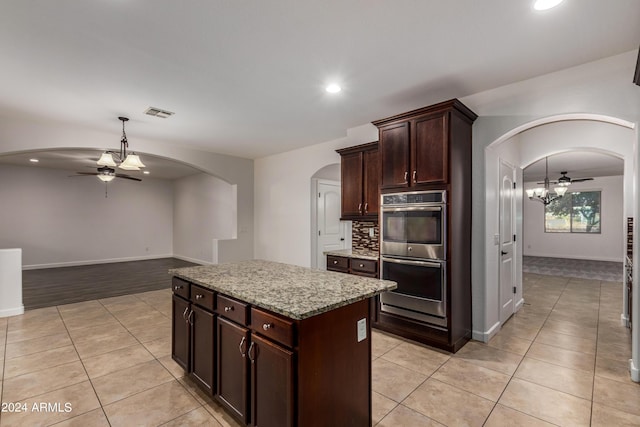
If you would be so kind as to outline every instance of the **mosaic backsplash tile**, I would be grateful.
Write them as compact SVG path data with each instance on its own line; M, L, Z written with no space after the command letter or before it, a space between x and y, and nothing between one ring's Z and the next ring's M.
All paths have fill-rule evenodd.
M379 228L377 223L372 221L352 221L352 250L356 251L359 250L368 250L378 252L379 250ZM374 228L374 236L370 238L369 232L370 228Z

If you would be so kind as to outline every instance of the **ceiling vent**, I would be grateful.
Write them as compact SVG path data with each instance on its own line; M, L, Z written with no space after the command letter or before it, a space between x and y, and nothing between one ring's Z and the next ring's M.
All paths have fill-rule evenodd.
M167 118L175 114L175 113L157 108L153 107L149 107L144 113L148 115L163 118Z

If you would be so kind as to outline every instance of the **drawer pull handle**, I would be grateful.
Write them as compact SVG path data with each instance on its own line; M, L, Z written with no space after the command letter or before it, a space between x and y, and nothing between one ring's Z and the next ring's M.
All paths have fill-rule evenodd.
M408 171L405 171L404 176L404 182L406 183L408 182L407 177L408 179Z
M183 286L181 285L175 285L174 288L175 291L177 291L183 288Z
M338 264L338 262L339 261L335 260L334 259L333 264Z
M364 264L360 263L362 264L359 264L359 267L362 268L364 267Z
M368 213L368 203L365 203L364 208L364 212L367 213Z
M198 300L204 298L204 295L200 294L196 294L195 298Z
M246 338L244 337L243 336L239 345L239 350L242 357L244 358L246 354L243 348L244 344L245 344Z
M358 207L358 212L361 213L362 213L362 203L360 203Z
M232 306L225 306L224 309L225 312L229 312L234 310L234 307Z
M191 325L195 324L193 322L193 316L194 312L195 311L191 310L188 316L188 320L187 318L189 324Z
M413 182L416 183L417 183L417 172L415 169L413 172Z
M189 310L189 307L186 307L183 313L183 318L186 322L187 318L187 314Z
M270 323L264 323L262 327L266 331L273 328L274 325Z

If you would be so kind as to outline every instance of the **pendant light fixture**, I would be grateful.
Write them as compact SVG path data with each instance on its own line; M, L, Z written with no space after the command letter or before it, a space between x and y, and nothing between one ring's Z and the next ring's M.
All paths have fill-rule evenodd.
M549 192L549 186L550 182L548 176L548 156L545 159L546 168L545 172L544 187L540 187L526 190L528 198L542 203L546 206L552 202L564 196L568 188L569 183L562 182L556 187L554 187L554 192Z
M103 152L97 163L97 165L111 168L118 167L125 170L139 170L145 166L142 162L138 155L132 152L128 154L127 150L129 146L125 131L125 124L129 119L125 117L118 117L118 119L122 121L122 135L121 139L120 152L109 151ZM99 176L102 181L104 179Z

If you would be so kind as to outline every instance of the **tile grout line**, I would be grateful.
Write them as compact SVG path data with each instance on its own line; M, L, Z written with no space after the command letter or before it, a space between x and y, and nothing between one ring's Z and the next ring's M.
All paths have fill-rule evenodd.
M522 357L516 368L510 378L505 387L500 394L493 407L483 423L483 427L488 420L507 389L515 377L516 373L525 359L537 337L547 321L553 310L564 293L569 283L569 279L567 279L565 283L562 291L556 300L548 314L546 315L545 319L532 341L527 351ZM530 414L525 413L509 406L503 405L508 408L527 415L545 422L548 422Z
M65 328L73 346L77 356L81 364L94 393L95 396L100 406L100 408L108 423L111 427L111 423L105 413L102 403L99 398L96 390L93 383L90 378L83 361L78 351L75 343L62 314L59 308L61 306L56 306L56 308ZM84 415L85 414L80 414L76 416ZM69 419L75 418L74 416Z

